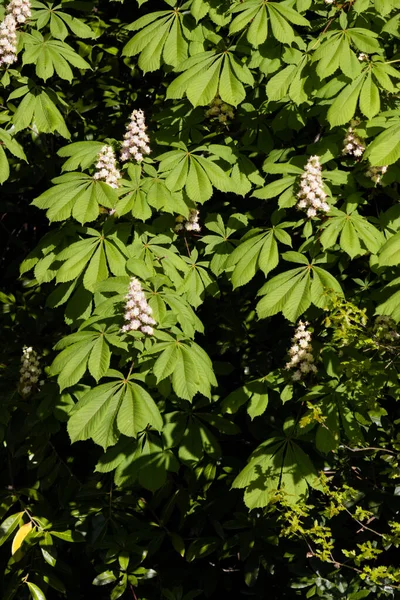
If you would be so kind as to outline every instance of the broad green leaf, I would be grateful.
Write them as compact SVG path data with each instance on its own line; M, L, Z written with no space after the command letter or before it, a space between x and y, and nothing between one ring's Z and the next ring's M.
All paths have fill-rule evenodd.
M398 233L393 236L385 243L381 249L379 256L379 266L398 266L400 263L400 233Z
M394 164L400 157L400 124L395 124L377 136L366 150L365 154L365 158L368 158L372 165L381 165L379 166Z
M31 582L27 581L25 582L28 587L32 600L46 600L46 597L42 590L35 584Z
M265 318L282 311L285 317L291 321L295 321L309 306L311 302L310 293L310 274L309 269L301 267L278 275L265 285L260 291L264 296L258 303L256 308L259 318Z
M233 70L232 71L230 56L228 55L224 61L219 84L219 92L222 99L226 102L235 106L236 106L245 99L245 90L242 83L237 77Z
M360 108L363 114L369 119L370 119L380 112L380 97L378 88L375 84L372 79L371 73L368 73L363 84L360 95Z
M120 432L129 437L137 437L138 433L150 425L159 432L162 428L163 424L162 418L156 404L147 391L136 383L129 382L126 389L118 415L117 424Z
M334 101L328 111L328 119L331 125L332 126L343 125L349 122L353 117L355 113L359 97L364 81L364 73L355 79L352 83L346 86Z
M108 369L110 365L111 354L109 346L105 340L103 335L100 335L97 340L94 344L89 357L88 366L89 371L94 378L98 381L104 376Z
M18 526L20 522L24 512L20 512L14 514L10 516L4 521L0 524L0 546L3 545L12 534Z
M295 65L289 65L280 71L269 80L266 87L266 93L269 100L280 100L286 96L288 92L290 84L292 83L294 72L295 74L296 69Z

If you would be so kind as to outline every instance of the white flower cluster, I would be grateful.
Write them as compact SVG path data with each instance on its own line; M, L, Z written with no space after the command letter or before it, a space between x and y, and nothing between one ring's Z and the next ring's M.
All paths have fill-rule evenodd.
M333 4L335 0L325 0L325 3L329 5Z
M17 61L17 23L15 19L12 15L7 15L0 25L0 66L5 65L10 65Z
M132 277L130 283L128 293L126 297L125 312L124 317L127 322L120 331L125 332L140 330L145 334L152 335L154 332L152 325L156 325L155 320L151 317L152 309L148 304L140 282L137 278Z
M383 176L387 171L388 170L388 166L369 166L369 167L365 174L368 177L375 183L379 184Z
M28 396L39 381L41 370L39 366L39 362L38 355L32 347L24 346L21 360L20 377L19 385L22 396Z
M292 340L292 345L289 351L290 360L286 365L286 369L296 369L292 376L293 381L298 381L308 374L317 372L317 368L314 363L314 358L312 353L311 338L311 333L307 330L308 322L299 321L299 322Z
M17 30L18 26L24 23L31 15L31 4L29 0L12 0L7 7L7 13L4 19L0 24L0 66L4 65L8 66L17 61Z
M349 127L344 140L344 144L343 153L356 157L361 157L365 149L364 145L362 143L359 137L354 131L352 127Z
M98 156L98 162L96 163L96 167L97 171L94 175L94 179L104 181L113 188L118 188L118 181L121 176L116 164L116 159L114 151L111 146L105 145L102 149Z
M143 154L150 154L149 139L146 133L145 117L142 110L134 110L131 115L131 120L127 127L127 130L124 136L124 140L122 143L122 151L119 159L123 162L133 158L140 163L143 159Z
M364 53L360 53L358 56L358 60L361 62L364 62L369 60L369 58L368 54Z
M7 7L7 13L15 18L18 24L22 24L26 22L27 19L31 17L31 4L30 0L11 0Z
M307 209L307 217L315 217L318 211L327 213L330 209L329 205L326 201L327 195L323 188L323 183L321 173L321 164L318 156L311 156L306 164L304 172L301 177L300 185L300 189L297 196L299 200L297 204L297 209Z
M396 330L396 324L394 320L388 316L378 316L375 320L373 331L378 338L383 341L390 342L399 341L400 335Z
M183 222L178 222L175 227L175 231L178 232L183 230L200 232L201 228L199 223L199 219L200 213L197 209L190 209L189 216L187 220L182 217L181 218Z

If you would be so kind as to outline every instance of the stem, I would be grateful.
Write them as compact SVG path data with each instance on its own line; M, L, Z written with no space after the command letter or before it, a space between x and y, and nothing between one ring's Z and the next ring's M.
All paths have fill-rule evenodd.
M373 451L380 451L388 453L393 455L397 454L395 452L388 450L384 448L371 447L359 448L352 448L342 444L341 447L345 448L350 451L352 452Z
M134 599L135 600L137 600L137 596L136 596L134 588L132 584L130 584L130 588L132 595Z
M134 361L132 361L128 374L126 379L128 380L132 372L134 365Z
M188 255L190 258L190 253L191 255L187 240L186 235L184 235L184 239Z
M359 524L362 529L367 530L381 537L385 537L380 533L370 528L366 525L365 525L360 521L343 505L342 505L346 512Z
M52 442L48 441L49 446L51 447L53 451L56 455L58 460L66 469L72 478L75 478L77 482L78 480L79 485L82 485L78 478L77 477L72 471L66 462L62 459Z

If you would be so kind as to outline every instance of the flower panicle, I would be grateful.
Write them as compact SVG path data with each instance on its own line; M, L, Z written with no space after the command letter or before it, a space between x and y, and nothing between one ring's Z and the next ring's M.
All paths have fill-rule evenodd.
M17 31L18 27L24 24L29 17L31 17L31 4L29 0L11 0L7 7L4 19L0 24L0 66L9 66L17 61Z
M320 158L317 156L311 156L308 160L300 181L300 188L297 195L298 199L297 208L301 210L306 210L309 218L317 216L318 212L326 213L330 211L330 207L326 200L327 198L327 194L324 190L322 178L322 168L320 162Z
M285 367L287 369L296 369L292 375L293 381L299 381L304 378L308 373L317 373L317 368L314 363L314 358L312 352L311 337L311 333L308 329L309 322L298 321L299 322L292 340L292 345L289 351L290 360Z
M27 19L31 17L31 4L30 0L11 0L7 7L7 13L13 16L18 24L24 24Z
M122 145L122 150L120 156L121 163L133 159L140 163L143 160L144 156L150 154L150 149L149 145L150 141L146 131L144 112L141 110L134 110L131 115L130 121L127 128Z
M375 183L378 184L380 183L383 176L387 171L388 170L388 166L387 165L383 166L374 166L370 165L365 174L368 177Z
M365 147L362 142L359 136L355 133L353 128L349 127L346 133L344 140L343 153L356 158L360 158L363 154L365 150Z
M4 19L0 24L0 66L4 65L9 66L17 61L17 22L12 14L7 14Z
M96 166L96 171L94 175L94 179L103 181L111 187L115 189L119 187L119 180L121 176L120 172L117 167L115 154L113 148L109 145L104 145L98 156Z
M125 306L125 311L124 316L126 323L121 329L121 332L126 333L139 330L148 335L153 335L154 331L153 327L156 323L152 316L152 310L147 301L140 282L137 278L132 277L129 284L128 293L125 297L126 301Z
M201 232L201 227L199 223L200 211L196 209L192 208L190 210L188 219L181 218L184 220L177 222L175 228L175 232L179 232L183 230L195 232Z
M38 385L41 371L38 353L31 347L24 346L23 349L21 360L19 387L21 395L25 397L29 396Z

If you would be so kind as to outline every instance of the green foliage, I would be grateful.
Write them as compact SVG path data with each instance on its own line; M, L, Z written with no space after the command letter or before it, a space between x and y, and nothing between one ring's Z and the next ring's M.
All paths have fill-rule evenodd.
M2 282L0 293L2 331L0 440L3 465L0 504L1 597L7 600L85 599L188 600L198 597L349 600L400 598L397 554L400 538L399 470L400 242L399 5L395 0L316 1L306 0L97 0L54 3L33 0L31 17L18 25L17 61L1 68L0 147ZM121 155L126 127L133 110L144 110L150 149L141 161ZM116 184L109 180L98 161L104 145L115 153ZM39 367L20 362L23 348L37 351ZM133 278L140 287L140 302L126 297Z

